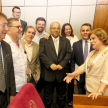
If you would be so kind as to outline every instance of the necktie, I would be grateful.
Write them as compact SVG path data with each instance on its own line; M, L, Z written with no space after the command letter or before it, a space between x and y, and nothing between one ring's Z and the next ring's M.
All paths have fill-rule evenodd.
M58 48L57 39L54 40L55 46L55 48L57 56L58 56Z
M88 54L88 41L86 39L85 43L84 52L84 61L85 61Z
M2 59L1 52L1 44L0 46L0 90L4 93L6 88L5 81L5 77L3 69Z

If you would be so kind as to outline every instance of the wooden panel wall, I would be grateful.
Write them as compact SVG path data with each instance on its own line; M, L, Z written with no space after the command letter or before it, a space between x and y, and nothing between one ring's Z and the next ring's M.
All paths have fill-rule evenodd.
M0 13L1 11L1 0L0 1Z
M95 14L93 26L93 29L100 28L104 29L108 34L108 0L97 0L97 4Z

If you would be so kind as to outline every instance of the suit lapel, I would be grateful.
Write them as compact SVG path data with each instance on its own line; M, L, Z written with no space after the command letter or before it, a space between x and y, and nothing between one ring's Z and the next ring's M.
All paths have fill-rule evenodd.
M34 57L37 53L37 51L35 47L34 42L33 44L32 55L31 61L32 61Z
M51 36L50 36L48 40L49 43L52 48L53 51L57 56L56 52L53 40Z
M59 46L58 57L59 55L59 54L61 50L63 47L63 38L59 36Z
M23 47L24 51L27 51L25 49L24 38L23 40L22 38L21 43Z
M5 74L7 77L7 65L6 58L8 54L6 53L5 46L3 43L4 42L1 42L2 46L3 53L4 65Z
M80 54L84 61L83 50L82 39L79 41L79 49L80 51L78 52L82 52Z

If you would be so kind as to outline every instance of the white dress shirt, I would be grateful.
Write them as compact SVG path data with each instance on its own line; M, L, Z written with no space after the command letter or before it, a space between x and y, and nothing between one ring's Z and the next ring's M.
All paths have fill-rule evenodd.
M13 62L14 68L15 78L16 88L16 92L20 92L19 91L24 84L27 83L27 77L26 73L27 67L27 56L24 52L23 48L19 40L19 49L17 46L11 39L7 34L4 40L9 44L10 44L12 52Z
M28 60L31 61L32 57L33 45L32 41L30 45L29 43L29 45L25 43L25 39L24 41L25 49L26 51Z
M55 39L57 39L58 50L59 48L59 36L56 38L54 38L51 34L52 40L53 38L54 45L55 47Z
M85 41L87 41L83 39L82 38L82 42L83 54L84 54ZM90 51L90 40L87 40L88 42L88 55Z
M66 38L70 41L71 47L73 47L73 43L79 40L78 39L78 38L75 34L74 37L70 36L66 36Z

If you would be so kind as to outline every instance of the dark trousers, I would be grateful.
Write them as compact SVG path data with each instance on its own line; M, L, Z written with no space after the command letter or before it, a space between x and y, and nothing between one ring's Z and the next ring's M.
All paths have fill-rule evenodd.
M74 101L73 100L74 88L74 79L68 84L67 97L68 102Z
M51 108L52 102L53 104L53 99L54 87L56 87L57 95L57 103L59 108L64 108L65 107L66 97L66 83L64 82L59 82L56 80L52 82L50 82L44 81L44 100L45 108Z
M35 88L37 88L37 84L34 79L33 75L31 73L31 78L30 83L32 83L33 84Z
M77 80L78 93L79 94L86 94L85 85L85 74L84 72L81 76L80 74L80 81Z
M42 93L41 92L44 87L44 80L41 76L40 79L37 84L37 89L38 93Z
M0 108L7 108L8 104L7 100L7 96L6 92L4 93L3 94L0 90Z

